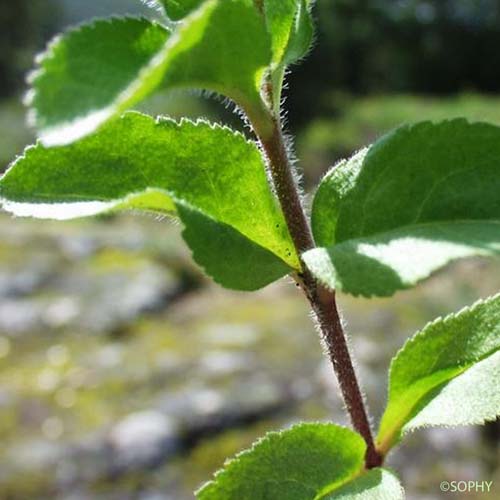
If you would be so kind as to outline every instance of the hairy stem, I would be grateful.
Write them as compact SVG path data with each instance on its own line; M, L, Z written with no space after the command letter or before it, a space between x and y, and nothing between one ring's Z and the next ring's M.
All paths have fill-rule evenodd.
M320 285L303 264L303 271L295 277L308 299L316 316L323 340L325 344L342 392L344 400L354 428L364 439L367 445L365 464L367 468L378 467L382 462L382 457L376 450L364 400L359 385L337 307L335 293ZM258 123L254 123L254 129L267 156L269 167L276 193L280 203L295 247L299 255L315 246L312 234L305 214L287 150L279 120L270 116L273 125L271 134L265 133Z

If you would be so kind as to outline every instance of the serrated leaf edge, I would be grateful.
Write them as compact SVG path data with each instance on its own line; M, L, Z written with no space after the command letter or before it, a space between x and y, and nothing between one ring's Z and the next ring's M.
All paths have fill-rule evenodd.
M74 211L82 217L92 216L108 212L120 210L120 205L125 205L129 202L150 192L155 192L165 194L175 202L190 206L186 201L181 199L169 190L158 188L148 188L144 190L132 192L123 197L112 200L94 200L82 199L78 201L67 200L54 203L50 203L50 196L47 202L15 201L2 197L0 185L0 207L18 217L33 217L35 208L38 212L42 209L42 215L37 214L37 218L64 220L75 218ZM167 125L180 129L186 125L193 128L202 127L207 127L211 130L221 131L241 140L246 145L255 149L256 153L260 151L257 144L239 131L234 130L226 125L200 118L194 120L184 117L178 120L161 115L154 118L144 113L136 111L128 111L116 119L121 120L129 116L137 116L153 120L155 128ZM203 216L216 222L224 224L231 228L256 245L268 251L292 270L296 268L292 264L293 260L299 261L297 257L290 256L290 260L286 261L272 249L266 247L230 224L216 220L195 206L191 208L203 214ZM22 154L17 157L8 167L0 179L8 175L10 170L15 168L16 164L26 159L30 151L38 147L45 147L41 140L37 140L35 144L25 148ZM272 190L269 190L279 214L283 214ZM141 212L159 213L158 211L145 209ZM170 214L170 211L164 211L161 215ZM137 212L133 207L126 210ZM57 207L66 207L61 212ZM264 160L261 168L266 168Z
M25 94L23 101L29 109L27 115L28 124L39 130L41 143L48 147L67 145L89 134L97 129L113 116L125 110L128 102L151 74L165 62L168 44L173 37L172 33L165 25L142 16L113 16L106 18L95 18L71 27L64 32L55 36L47 45L45 50L36 56L35 61L38 67L29 73L26 80L31 87ZM132 21L163 29L167 35L166 43L163 48L151 57L148 62L139 71L136 77L127 87L123 89L107 107L94 111L90 111L86 115L48 127L39 127L39 113L33 105L38 95L36 84L38 80L44 76L45 72L43 65L46 60L50 60L54 52L67 37L92 31L106 25L110 26L116 23L127 23Z
M205 483L194 492L196 497L206 488L213 483L215 483L219 477L225 473L226 468L240 461L242 457L252 454L260 445L270 439L281 436L290 431L303 428L321 426L325 428L330 427L334 427L359 436L355 431L347 427L331 423L317 422L301 422L290 427L279 431L271 431L260 437L248 448L238 453L233 458L226 459L222 467L214 473L213 478ZM359 470L343 483L338 485L339 487L351 480L351 477L357 477L359 473ZM320 500L327 492L320 492L321 496L317 497L313 500ZM360 471L363 471L364 464L360 463Z
M479 299L470 306L465 306L458 311L452 313L445 316L440 316L428 323L412 337L407 340L392 359L389 368L388 398L386 403L389 403L390 393L391 387L392 371L397 360L400 354L420 340L420 337L427 335L429 330L433 329L439 323L445 325L456 320L460 315L467 312L471 313L481 306L500 300L500 292L489 297ZM405 434L408 432L413 432L419 429L429 427L457 427L453 426L440 425L436 426L430 425L426 426L424 425L409 429L404 433L404 423L409 415L428 394L439 385L432 388L423 395L413 406L410 412L393 425L394 429L392 433L390 433L382 440L377 435L377 442L384 453L387 453L394 444L395 437L400 430ZM470 363L453 376L442 383L447 383L463 374L477 363L490 357L500 350L500 345L499 347L476 359Z

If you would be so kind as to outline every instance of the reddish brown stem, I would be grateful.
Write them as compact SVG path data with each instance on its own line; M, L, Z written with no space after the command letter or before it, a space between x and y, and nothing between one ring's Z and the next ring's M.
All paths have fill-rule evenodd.
M297 280L308 299L317 319L319 327L342 392L343 397L354 428L365 440L367 447L365 462L367 469L381 465L383 458L376 450L364 400L358 381L337 307L335 292L322 287L303 264L303 271L297 276ZM259 134L259 124L253 124L268 159L268 164L274 187L282 209L295 247L299 255L315 246L311 231L304 211L280 125L278 120L270 118L273 123L272 134Z

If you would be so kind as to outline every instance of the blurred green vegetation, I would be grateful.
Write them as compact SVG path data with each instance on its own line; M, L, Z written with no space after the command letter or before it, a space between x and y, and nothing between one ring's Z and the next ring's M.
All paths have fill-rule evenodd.
M475 93L466 93L453 96L437 97L397 94L359 97L339 92L326 94L322 99L324 116L316 119L307 124L298 136L297 145L298 154L309 184L316 180L328 167L332 166L340 159L348 156L358 149L371 143L385 133L402 124L428 120L433 121L463 117L471 121L485 121L500 125L500 96L482 95Z

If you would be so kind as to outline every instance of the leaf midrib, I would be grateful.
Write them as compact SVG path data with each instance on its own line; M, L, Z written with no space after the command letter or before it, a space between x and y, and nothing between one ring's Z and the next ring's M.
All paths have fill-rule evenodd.
M316 496L313 500L323 500L327 498L327 497L347 484L353 481L362 475L365 470L364 465L361 465L359 469L348 477L343 480L334 483L322 489Z

